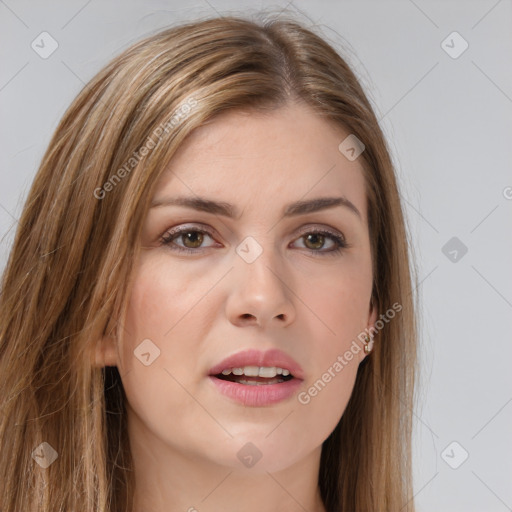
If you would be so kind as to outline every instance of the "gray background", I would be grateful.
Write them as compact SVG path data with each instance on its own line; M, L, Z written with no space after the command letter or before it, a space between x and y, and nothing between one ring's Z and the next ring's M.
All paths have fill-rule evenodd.
M392 148L417 260L421 295L421 388L415 416L414 457L415 492L418 511L500 512L512 509L512 298L512 66L512 4L508 0L452 1L408 0L392 1L238 2L219 0L195 1L184 8L178 1L51 1L37 2L0 0L0 96L1 120L0 263L3 268L26 194L51 136L68 105L84 85L109 60L133 42L170 24L212 14L238 14L264 7L302 13L302 20L320 24L322 32L355 68L377 112ZM43 60L30 45L45 30L59 43L56 52ZM470 47L455 59L445 51L459 52L464 41L446 37L456 30Z

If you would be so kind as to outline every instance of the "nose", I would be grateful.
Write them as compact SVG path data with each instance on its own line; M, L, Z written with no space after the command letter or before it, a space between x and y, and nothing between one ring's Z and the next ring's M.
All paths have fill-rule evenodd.
M296 311L293 300L295 296L292 289L292 284L287 274L277 262L277 258L273 255L271 250L267 249L254 261L249 263L238 257L235 263L235 267L230 274L230 283L231 289L227 300L226 309L227 316L231 323L238 326L253 325L263 328L272 326L285 327L295 320Z

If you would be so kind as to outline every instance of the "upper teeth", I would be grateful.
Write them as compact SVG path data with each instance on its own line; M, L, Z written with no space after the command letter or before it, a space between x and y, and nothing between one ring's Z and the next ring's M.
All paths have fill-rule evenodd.
M229 368L222 371L222 375L228 375L232 373L235 375L243 375L253 377L257 377L272 378L277 375L281 375L286 376L290 375L290 370L277 367L266 367L250 366L246 366L241 368Z

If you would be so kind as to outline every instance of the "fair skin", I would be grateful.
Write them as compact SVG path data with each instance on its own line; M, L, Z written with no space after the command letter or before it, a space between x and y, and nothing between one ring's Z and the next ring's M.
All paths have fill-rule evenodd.
M116 341L104 340L96 355L96 364L118 366L128 401L128 427L136 477L135 511L170 512L178 511L223 512L296 511L324 512L317 483L322 444L339 422L352 392L359 363L367 356L361 348L307 405L298 401L298 393L308 390L349 348L360 332L374 324L378 312L370 308L372 275L364 180L360 158L350 162L337 148L348 133L320 118L305 106L292 105L265 115L231 111L195 131L174 157L156 187L154 201L176 196L203 197L232 204L239 215L232 218L174 205L152 207L145 218L141 241L143 248L135 268L124 325ZM277 348L294 358L305 372L299 391L281 402L265 406L244 406L221 394L208 378L208 369L226 357L248 348L262 350ZM290 217L282 216L288 203L342 195L358 209L360 216L344 205ZM248 235L257 241L263 252L249 264L235 250ZM147 367L133 352L147 338L161 353ZM262 456L251 468L243 465L236 453L250 441ZM329 252L337 243L331 236L308 235L324 228L341 234L349 245L339 253ZM161 245L162 236L177 226L186 226L192 237L175 236L171 245ZM200 229L208 229L213 234L197 234ZM170 247L192 249L189 254Z

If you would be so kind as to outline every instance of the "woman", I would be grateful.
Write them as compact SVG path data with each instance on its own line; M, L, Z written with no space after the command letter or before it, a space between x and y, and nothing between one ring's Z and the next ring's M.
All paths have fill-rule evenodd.
M293 20L250 21L235 16L195 22L165 30L130 47L92 79L66 112L51 141L26 202L2 282L0 364L2 384L0 510L143 511L211 510L414 511L411 482L411 424L416 358L416 328L407 237L392 163L379 124L354 74L342 58L323 39Z

